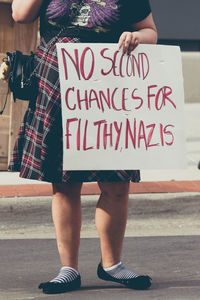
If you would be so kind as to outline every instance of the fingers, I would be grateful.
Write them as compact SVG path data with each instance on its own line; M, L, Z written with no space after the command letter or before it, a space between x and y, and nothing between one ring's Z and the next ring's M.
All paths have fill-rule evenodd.
M128 54L136 48L140 41L139 40L139 33L137 32L125 32L120 36L118 44L119 50L122 46L123 48L123 53L127 53Z

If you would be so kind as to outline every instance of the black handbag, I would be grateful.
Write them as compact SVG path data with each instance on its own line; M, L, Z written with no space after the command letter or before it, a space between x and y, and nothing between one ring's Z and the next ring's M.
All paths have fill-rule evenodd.
M7 52L7 57L3 59L3 62L7 64L9 68L9 73L6 79L8 82L8 91L5 102L3 108L0 112L0 116L4 112L8 98L9 90L13 93L14 102L16 99L27 100L32 102L36 99L38 92L38 79L36 75L36 70L40 67L40 63L36 62L35 58L35 54L31 51L30 55L25 55L21 52L17 50L13 53ZM48 44L47 50L42 59L45 59L45 56L48 55L48 50L56 41L65 29L66 28L62 28L57 34Z
M2 60L7 64L9 68L9 72L7 80L8 82L8 91L4 105L3 109L0 112L1 115L5 108L7 102L9 90L13 93L14 102L16 98L22 100L29 101L35 98L38 91L38 87L37 83L35 75L34 77L35 71L35 63L34 54L32 51L29 55L25 55L21 52L17 50L13 53L7 52L7 57Z
M15 102L16 98L23 100L31 100L36 93L35 88L36 88L36 84L34 76L34 54L32 51L30 55L25 55L20 52L20 51L16 51L13 53L7 52L7 61L10 67L10 70L8 80L8 85L13 94L14 100Z

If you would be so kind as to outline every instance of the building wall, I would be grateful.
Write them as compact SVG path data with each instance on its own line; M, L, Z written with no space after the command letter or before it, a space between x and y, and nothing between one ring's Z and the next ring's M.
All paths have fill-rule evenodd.
M159 37L159 42L162 43L176 44L180 45L182 50L187 51L200 51L200 0L150 0L153 13L156 25L157 25Z
M180 46L182 53L183 71L185 95L185 103L200 102L200 0L150 0L154 19L157 26L159 38L158 44L167 44Z

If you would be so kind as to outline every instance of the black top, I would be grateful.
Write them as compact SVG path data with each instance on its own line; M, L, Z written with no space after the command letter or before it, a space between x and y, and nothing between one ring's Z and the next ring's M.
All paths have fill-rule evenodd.
M120 34L124 31L128 31L132 30L131 25L145 19L151 12L149 0L45 0L41 12L40 22L41 26L41 36L51 33L52 36L60 30L60 27L64 27L69 29L69 31L75 28L79 28L81 32L86 31L88 36L88 32L104 33L109 34L109 41L114 42L118 39ZM91 41L95 42L92 37Z

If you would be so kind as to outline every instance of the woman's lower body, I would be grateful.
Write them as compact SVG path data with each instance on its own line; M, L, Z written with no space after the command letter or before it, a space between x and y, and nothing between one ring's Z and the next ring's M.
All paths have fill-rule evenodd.
M127 217L128 203L128 198L129 182L114 183L102 182L98 184L101 191L101 195L97 204L95 217L96 225L99 234L101 246L101 262L104 267L109 267L117 263L121 260L121 252ZM53 184L53 191L54 194L53 199L52 211L56 234L61 263L64 266L69 266L78 270L78 251L80 239L81 219L81 207L80 194L82 183L73 183L71 184Z
M125 182L98 182L101 193L96 206L95 221L100 240L101 258L99 258L99 264L97 270L98 277L103 280L113 281L123 284L129 288L136 289L148 289L151 284L151 280L149 276L139 275L123 266L121 259L123 243L128 213L128 205L129 181ZM78 261L80 240L81 220L81 196L80 198L82 182L73 182L75 183L53 184L53 193L52 214L55 228L57 244L59 254L62 268L58 276L47 282L41 283L39 286L44 293L51 294L65 292L78 289L81 284L81 278L78 269Z
M35 102L31 102L22 123L10 163L9 169L15 171L20 171L20 177L39 180L53 182L53 193L52 212L61 264L64 268L56 279L40 285L44 293L56 293L63 292L78 288L80 285L80 276L78 272L78 255L80 239L81 219L81 207L80 198L82 182L98 181L101 193L96 209L96 225L100 237L101 251L101 262L98 268L98 274L101 279L116 281L124 284L132 288L145 289L150 286L150 278L147 276L140 276L126 269L123 265L119 265L121 258L122 247L127 217L129 181L138 182L140 179L140 174L138 170L115 170L105 171L101 170L83 171L67 171L62 169L62 137L61 104L57 56L55 42L80 42L80 39L71 37L55 37L47 40L42 39L40 45L37 50L37 56L38 70L37 74L39 90L37 98ZM113 267L114 265L122 276L115 274ZM111 267L112 270L106 270Z

